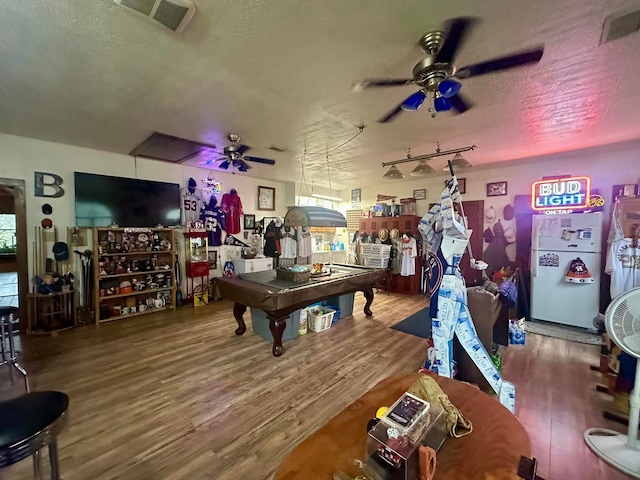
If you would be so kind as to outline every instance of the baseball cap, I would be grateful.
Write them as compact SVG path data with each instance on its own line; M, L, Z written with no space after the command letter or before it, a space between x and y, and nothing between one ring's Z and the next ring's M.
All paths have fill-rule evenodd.
M69 257L69 252L67 244L64 242L55 242L52 249L56 260L61 261L67 260Z
M46 215L48 215L52 214L52 207L50 204L46 203L42 205L42 213Z
M53 224L51 219L47 218L44 218L41 222L41 226L46 229L48 229L52 228Z

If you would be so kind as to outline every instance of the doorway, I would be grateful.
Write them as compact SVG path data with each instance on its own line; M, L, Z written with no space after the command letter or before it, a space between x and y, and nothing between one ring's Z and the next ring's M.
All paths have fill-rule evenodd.
M469 243L472 252L476 260L482 260L483 250L482 237L484 202L482 199L475 201L463 201L463 207L468 229L472 230L472 234ZM475 284L482 275L482 272L471 267L469 253L469 249L466 248L460 263L460 268L464 277L466 285L470 285ZM430 209L436 204L430 204L428 209ZM455 210L458 211L457 205Z
M26 215L26 205L25 184L24 180L0 178L0 306L7 307L16 307L26 312L26 305L28 290L28 263Z
M469 243L473 254L476 260L481 260L483 252L482 236L483 224L484 200L478 200L476 201L463 201L463 207L467 222L467 228L472 230L472 234ZM471 267L470 261L469 250L466 249L461 261L461 268L466 284L469 285L475 284L478 279L482 276L482 272Z

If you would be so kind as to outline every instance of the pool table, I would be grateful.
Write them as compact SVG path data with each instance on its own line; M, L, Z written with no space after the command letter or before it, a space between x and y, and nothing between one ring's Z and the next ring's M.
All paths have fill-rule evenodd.
M222 297L234 301L233 313L239 327L235 330L236 335L243 335L246 331L246 325L243 316L248 307L264 310L269 320L269 327L273 337L272 354L277 357L283 354L282 337L288 316L297 310L324 299L358 291L362 291L366 300L364 312L367 317L372 315L370 308L374 298L373 287L385 274L385 270L354 265L332 264L325 267L332 270L329 275L313 277L306 283L294 283L278 279L275 270L248 273L223 277L217 277L214 281Z

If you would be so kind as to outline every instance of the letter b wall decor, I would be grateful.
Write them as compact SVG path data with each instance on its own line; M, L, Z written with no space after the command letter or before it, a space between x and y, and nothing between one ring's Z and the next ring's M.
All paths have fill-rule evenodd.
M65 191L61 186L64 180L57 174L45 172L34 172L34 185L35 183L34 194L37 197L41 197L58 198L64 195ZM46 193L44 187L48 187ZM54 193L50 193L52 189Z

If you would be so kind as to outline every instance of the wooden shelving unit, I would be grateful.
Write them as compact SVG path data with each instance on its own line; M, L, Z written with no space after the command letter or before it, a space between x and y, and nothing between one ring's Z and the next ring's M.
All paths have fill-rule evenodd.
M163 310L174 309L176 300L175 263L175 230L168 228L105 228L94 228L94 252L97 252L93 270L95 290L95 320L96 324L143 315Z

